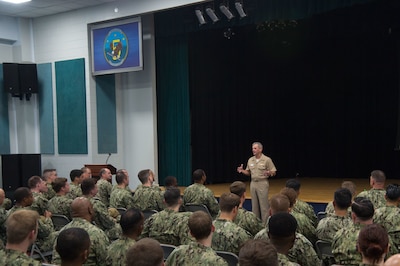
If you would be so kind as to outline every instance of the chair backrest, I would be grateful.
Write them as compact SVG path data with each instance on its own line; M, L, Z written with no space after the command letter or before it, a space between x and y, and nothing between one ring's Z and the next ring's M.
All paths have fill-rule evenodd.
M164 244L160 243L161 248L162 247L164 254L164 261L167 260L168 257L176 247L177 246L166 244Z
M326 241L322 240L318 240L315 245L318 257L322 260L324 266L325 265L332 265L335 261L332 252L331 242Z
M36 260L41 260L39 261L43 262L43 265L51 260L52 256L52 250L47 251L43 252L42 253L39 247L38 247L36 243L35 243L31 245L30 257Z
M117 207L119 208L116 208L120 215L121 215L128 209L121 207Z
M216 251L217 255L218 255L227 261L228 265L231 266L237 266L239 261L239 259L237 255L233 253L224 251Z
M321 211L317 213L317 218L318 222L322 219L326 217L327 216L327 212L323 211Z
M63 227L70 222L69 218L64 215L58 214L52 214L51 218L54 226L54 228L57 232L58 231Z
M209 211L206 205L202 204L188 203L184 205L184 209L189 212L202 211L203 211L207 213L211 216Z
M145 210L143 211L142 211L144 215L144 220L148 219L149 217L158 212L159 211L153 210Z

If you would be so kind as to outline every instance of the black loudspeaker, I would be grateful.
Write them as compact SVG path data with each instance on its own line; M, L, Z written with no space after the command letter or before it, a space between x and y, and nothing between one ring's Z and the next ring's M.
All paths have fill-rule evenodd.
M20 88L19 79L19 68L17 63L3 63L3 77L4 89L9 93L14 94L18 94L20 93L19 88Z
M10 154L8 155L1 155L2 161L2 175L3 189L7 192L13 192L17 188L23 186L27 187L27 182L30 177L34 175L41 176L41 154Z
M19 80L20 89L20 93L24 94L33 93L37 93L38 91L38 85L37 68L36 64L19 64L18 66Z

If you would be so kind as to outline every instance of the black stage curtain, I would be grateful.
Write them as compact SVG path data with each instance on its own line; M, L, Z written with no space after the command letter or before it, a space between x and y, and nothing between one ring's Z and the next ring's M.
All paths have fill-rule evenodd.
M284 21L287 25L281 28L272 30L266 24L250 25L232 28L230 40L223 35L228 29L219 29L196 32L190 35L189 50L192 167L205 169L210 183L220 183L247 179L236 173L236 168L241 162L245 165L251 154L251 143L258 140L264 144L264 153L272 158L278 170L278 177L290 178L296 175L309 177L368 178L372 169L384 170L388 178L400 178L400 151L395 151L399 102L399 70L397 41L399 34L398 25L393 24L395 17L394 10L376 4L343 9L299 21L295 27Z

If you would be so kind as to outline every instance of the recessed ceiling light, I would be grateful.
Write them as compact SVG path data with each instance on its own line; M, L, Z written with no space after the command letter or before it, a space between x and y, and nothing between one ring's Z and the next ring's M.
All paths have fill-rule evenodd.
M29 2L32 0L2 0L0 1L7 2L15 4L19 4Z

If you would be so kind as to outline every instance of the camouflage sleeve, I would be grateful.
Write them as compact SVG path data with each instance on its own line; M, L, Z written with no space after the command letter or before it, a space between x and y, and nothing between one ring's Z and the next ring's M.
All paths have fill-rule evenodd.
M157 194L158 194L157 204L158 208L158 211L161 211L165 209L164 198L163 194L160 190Z
M165 266L171 266L180 265L177 262L177 256L178 254L177 249L178 251L177 247L168 257L166 261L165 262Z
M95 223L103 230L107 230L115 227L115 222L111 216L110 216L107 208L99 199L99 202L95 202L94 204L95 216Z
M109 246L110 242L106 235L102 232L101 231L97 233L95 237L93 237L95 240L91 242L91 245L95 245L94 252L95 250L96 260L97 261L96 265L101 266L105 266L107 265L106 261L107 253L107 247Z
M219 205L217 201L214 196L214 195L211 190L208 190L207 193L207 204L206 204L209 210L211 215L213 218L217 217L218 214L220 209L219 210Z
M144 238L149 237L152 225L154 218L154 216L153 216L149 217L149 218L145 220L143 229L141 234L139 238Z
M51 218L45 218L42 216L38 221L38 238L39 238L43 239L47 237L53 232L54 232L54 227Z

